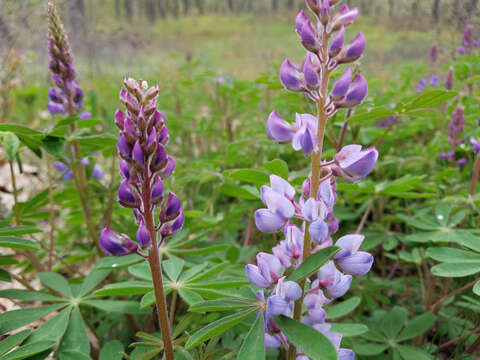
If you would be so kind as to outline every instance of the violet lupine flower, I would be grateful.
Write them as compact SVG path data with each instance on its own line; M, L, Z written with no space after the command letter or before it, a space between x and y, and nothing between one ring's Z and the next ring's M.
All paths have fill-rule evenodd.
M473 149L476 154L479 154L480 152L480 140L476 139L472 136L471 136L469 140L469 142Z
M457 166L462 167L466 165L467 161L467 159L466 158L462 158L458 160L457 161Z
M69 42L65 31L53 3L49 2L47 6L49 24L48 25L48 49L50 57L50 62L49 67L51 71L54 85L49 91L48 94L50 100L47 106L48 110L53 114L71 114L76 110L83 108L83 92L77 83L76 74Z
M137 244L130 239L127 235L123 234L119 234L107 227L102 230L99 239L99 245L102 251L109 255L126 255L136 251L137 249Z
M315 182L319 187L312 193L312 172L303 183L301 194L297 197L295 188L286 180L274 175L270 176L270 186L261 186L261 198L266 208L255 211L255 224L260 231L268 233L282 231L284 238L272 248L272 254L262 252L257 255L257 264L246 264L246 275L251 284L262 289L257 294L264 310L265 334L265 347L276 348L285 344L285 338L275 322L275 316L282 314L289 317L293 316L294 300L302 298L302 288L294 282L284 281L289 272L302 264L305 243L310 245L312 254L334 243L332 238L339 228L339 222L334 213L334 207L337 200L337 177L349 182L358 182L371 172L378 158L378 151L374 148L362 149L361 145L347 145L336 154L331 161L321 160L322 177ZM358 8L350 9L346 4L335 15L332 7L338 0L306 0L307 6L315 15L315 23L302 11L296 16L295 29L307 54L300 67L286 59L280 68L280 80L286 90L304 93L311 99L324 107L323 112L328 117L333 116L338 109L355 107L364 101L368 93L367 80L360 74L354 74L350 68L346 69L333 85L329 94L321 89L322 78L342 64L354 62L362 56L366 43L365 37L360 33L349 43L345 45L345 31L354 21L358 14ZM342 334L330 331L331 327L326 321L325 307L348 291L354 275L364 275L372 268L373 255L359 250L364 237L356 234L341 236L335 243L342 249L333 259L319 269L315 280L306 279L310 285L303 302L306 308L301 321L320 332L330 340L337 351L340 360L352 360L355 355L352 350L340 348ZM272 111L266 123L266 131L269 137L280 144L291 143L294 149L303 152L305 156L318 153L319 147L317 134L318 118L309 114L297 114L295 123L284 120L276 111ZM321 32L328 31L331 39L327 47L321 44ZM297 359L307 359L302 353L297 352ZM131 145L126 147L125 152L132 153ZM307 235L310 241L304 242ZM395 117L390 121L398 121Z
M62 174L62 178L67 181L73 179L73 171L70 165L70 159L66 159L65 163L61 161L56 161L54 165L56 169ZM92 177L98 180L104 177L104 172L99 165L94 165L92 172ZM80 164L83 166L90 166L90 161L88 157L81 158Z
M165 197L163 181L172 174L175 164L173 157L168 154L165 148L169 141L169 137L165 115L156 108L158 86L149 88L145 81L138 82L131 78L125 78L124 83L126 90L121 90L120 99L126 110L125 112L119 109L115 114L115 123L121 132L117 145L118 154L122 159L120 165L120 173L124 179L118 189L118 200L121 205L128 208L132 208L138 228L136 235L139 247L143 249L148 248L156 238L152 238L150 233L146 226L147 221L144 217L147 208L151 215L156 207L160 208L158 223L155 227L155 233L159 230L162 240L176 233L184 226L184 215L180 201L176 195L171 192ZM124 251L109 250L107 253L111 255L123 255L137 251L137 247L130 246Z
M422 92L425 88L427 84L426 80L424 79L420 79L422 80L419 80L417 84L416 91L418 93Z
M394 115L391 116L383 119L378 120L377 125L377 127L381 128L390 126L394 123L400 123L400 118Z
M458 105L453 112L451 120L448 125L449 131L449 137L448 141L450 145L455 147L459 145L464 142L464 138L459 138L459 134L464 130L465 122L465 109L462 105Z
M438 85L440 81L440 77L437 75L433 75L432 77L431 75L430 82L430 86L438 86Z
M457 49L459 54L462 55L466 55L471 53L473 49L474 45L474 30L473 26L469 24L470 25L466 25L462 38L461 46Z

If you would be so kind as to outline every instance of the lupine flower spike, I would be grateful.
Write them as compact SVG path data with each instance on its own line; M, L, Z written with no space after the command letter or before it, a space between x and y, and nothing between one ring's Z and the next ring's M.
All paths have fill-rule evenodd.
M260 231L267 233L282 232L285 238L272 248L272 254L261 252L257 254L256 263L245 266L246 276L251 284L261 289L257 294L264 310L265 344L267 348L277 348L286 344L285 337L275 322L275 316L286 315L311 326L328 338L337 350L339 359L354 359L353 350L340 348L342 334L331 331L331 326L326 321L326 312L324 307L346 294L355 275L365 275L373 265L373 255L359 250L365 236L358 234L347 234L334 241L334 234L338 231L339 223L334 214L334 207L337 200L337 178L354 184L365 178L373 169L378 158L378 151L373 147L364 149L359 145L346 145L329 161L322 161L323 135L326 120L342 108L352 108L362 103L368 94L367 80L361 75L347 67L331 88L330 94L325 85L331 72L341 64L352 63L361 57L365 49L366 41L362 33L357 34L350 43L345 44L345 32L358 16L358 9L344 6L335 14L334 7L336 0L306 0L307 7L314 13L314 22L302 11L296 16L295 29L306 52L305 59L298 66L286 58L280 69L280 80L286 90L303 93L318 104L319 115L296 114L294 123L283 119L274 109L266 121L266 131L269 137L280 144L291 143L294 150L302 151L305 156L312 156L312 171L303 184L301 194L286 180L276 175L270 175L270 184L261 187L261 199L265 207L255 212L255 224ZM309 255L334 244L341 249L333 259L319 269L314 280L306 279L310 289L305 292L304 285L284 280L291 270L299 267ZM308 359L300 350L288 346L289 359ZM322 39L331 39L327 43Z
M163 181L173 173L175 166L174 158L167 153L165 146L169 144L169 134L166 124L166 116L156 108L158 86L149 87L145 81L138 81L128 77L124 81L125 90L120 90L120 99L126 111L118 110L115 114L115 123L120 132L116 147L121 158L120 173L123 179L118 189L118 202L124 207L133 209L133 214L138 227L136 234L137 243L124 234L120 235L107 228L103 230L99 240L101 249L107 254L119 256L134 253L147 258L151 269L157 306L157 312L162 332L166 358L173 360L173 348L163 286L158 249L164 240L178 232L184 225L184 216L180 200L173 192L165 193ZM144 255L141 251L147 251L149 255Z

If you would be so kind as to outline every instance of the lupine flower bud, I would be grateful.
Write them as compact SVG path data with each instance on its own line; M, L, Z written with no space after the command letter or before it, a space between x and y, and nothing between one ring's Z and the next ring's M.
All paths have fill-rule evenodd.
M181 210L179 214L175 219L171 225L170 231L170 235L172 235L179 231L183 226L185 221L184 212Z
M318 14L320 13L320 2L323 0L306 0L306 3L309 8L310 8L313 13Z
M314 68L312 64L310 55L308 54L307 53L306 60L304 66L304 74L305 82L308 88L312 90L315 90L319 88L320 84L319 80L319 76L317 72Z
M128 180L130 177L130 166L127 161L123 160L121 160L120 165L120 172L123 177Z
M306 49L313 52L317 52L318 50L319 45L318 40L318 35L316 31L311 23L309 19L307 19L304 23L299 34L301 39L302 44L305 48Z
M332 58L338 55L343 48L345 39L345 35L344 26L341 26L336 36L332 41L330 45L329 52L329 57Z
M366 46L366 41L365 37L362 33L358 33L355 37L349 44L339 57L338 62L339 64L346 63L354 62L362 56Z
M350 88L351 82L351 70L352 69L348 68L345 72L335 84L334 84L331 92L330 95L333 100L340 100L344 98L347 93L349 88Z
M70 170L70 168L65 163L58 161L56 161L54 165L57 170L61 172L62 172Z
M118 109L117 110L115 113L115 123L117 127L121 132L124 128L125 115L122 110Z
M138 207L139 203L138 197L134 194L130 187L128 183L128 180L124 180L120 185L118 191L118 200L121 205L125 207L134 208Z
M268 135L271 139L275 140L280 143L285 143L291 141L295 132L291 124L284 120L276 111L272 111L269 116L267 121L266 130Z
M137 251L137 244L134 242L127 236L123 234L119 234L107 227L102 230L99 239L99 245L102 251L109 255L120 256L129 254L133 253Z
M300 33L305 22L309 21L309 20L304 11L302 9L298 14L296 18L295 27L297 33L300 37Z
M119 154L122 158L126 160L130 160L132 156L132 147L125 136L125 135L122 134L119 138L117 142L117 150Z
M160 177L157 177L152 189L151 199L153 204L155 205L159 203L163 200L164 192L164 186L162 181Z
M172 192L171 191L168 195L164 205L161 213L160 214L160 221L165 222L172 220L178 216L181 209L181 203L177 196Z
M151 237L149 232L145 226L143 221L140 221L140 224L137 231L136 236L138 243L142 249L143 249L151 244Z
M345 97L342 101L335 102L335 106L338 108L346 107L349 108L356 106L362 103L366 97L368 93L368 85L365 78L361 75L358 75L352 83L350 88Z
M472 136L471 136L469 140L469 142L472 147L473 148L475 153L479 154L480 152L480 141L476 139Z
M330 15L330 5L329 0L322 0L322 3L319 15L319 18L322 24L326 25L328 23Z
M141 146L139 140L137 140L133 148L132 154L133 162L136 168L140 171L142 171L145 163L144 154Z
M153 127L148 137L146 145L146 150L147 156L151 154L151 153L155 151L157 144L157 136L156 129Z
M346 272L351 274L358 275L364 275L369 272L372 266L373 262L373 257L370 253L360 251L350 256L342 258L337 260L338 265Z
M433 75L432 77L431 75L430 81L430 85L433 86L437 86L439 84L440 78L438 75Z
M58 114L62 114L67 113L63 104L56 103L56 102L51 101L47 103L47 108L50 113L54 115Z
M426 80L425 79L421 79L417 84L416 91L418 93L422 92L425 88L427 84Z
M283 63L281 67L280 74L280 80L282 84L287 90L292 91L300 91L304 89L303 75L298 68L291 63L287 58Z
M168 158L166 166L160 171L160 175L162 179L165 179L169 177L173 172L175 168L175 161L173 157L169 155L168 154L167 160Z
M154 173L162 169L167 165L168 161L168 155L166 150L163 145L159 144L158 143L157 149L155 155L154 161L152 161L151 166L151 171Z
M467 162L467 159L466 158L462 158L458 160L457 163L458 166L461 167L465 166Z
M351 25L354 22L358 15L358 8L349 9L348 5L343 5L345 6L341 9L333 20L332 25L332 30L334 31L338 30L341 26L347 27Z
M378 151L373 147L362 150L360 145L348 145L340 149L342 150L333 157L340 170L339 175L349 182L355 182L364 178L372 171L378 157Z
M454 71L453 67L450 67L447 73L444 85L447 90L451 90L453 88L454 84Z

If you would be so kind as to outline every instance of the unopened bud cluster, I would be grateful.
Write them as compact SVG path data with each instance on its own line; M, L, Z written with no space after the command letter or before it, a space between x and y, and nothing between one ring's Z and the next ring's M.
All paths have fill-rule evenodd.
M155 209L159 207L158 222L155 226L155 233L159 231L162 239L172 235L182 228L184 220L180 199L172 192L165 194L163 181L173 173L175 166L175 162L172 156L168 154L165 147L169 142L169 134L166 124L166 116L156 108L156 104L158 93L158 86L149 88L145 81L138 82L131 78L126 78L124 82L125 89L120 91L120 99L125 108L125 112L119 109L115 114L115 123L121 133L117 143L118 154L121 158L120 167L120 172L123 179L118 190L118 201L123 207L132 208L138 228L136 235L139 247L144 249L150 246L157 239L152 239L151 232L147 229L144 215L154 213ZM122 255L137 251L137 244L124 235L119 235L106 227L100 237L100 246L107 253L114 255Z
M55 85L49 90L48 95L50 100L47 107L51 114L71 114L76 110L83 108L83 92L77 82L75 69L68 39L55 7L53 3L49 2L47 6L49 24L48 25L48 49L50 57L50 62L49 67L52 74L52 79Z

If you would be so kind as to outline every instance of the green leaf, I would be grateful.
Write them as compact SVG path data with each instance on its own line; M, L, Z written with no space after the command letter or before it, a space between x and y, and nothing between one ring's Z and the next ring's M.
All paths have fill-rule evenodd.
M288 166L286 162L280 159L275 159L264 163L264 165L265 169L269 171L269 172L273 174L281 177L284 179L288 179L289 173L289 171Z
M470 251L467 251L454 248L442 247L430 247L425 254L435 260L443 262L480 262L480 254L477 254Z
M407 326L402 330L397 339L397 341L402 341L406 340L411 339L426 332L433 324L435 321L435 314L428 312L416 317L412 320L408 322Z
M480 281L477 281L477 282L474 286L472 290L473 290L473 291L476 295L480 296Z
M72 306L69 306L53 317L38 327L28 339L26 343L31 343L48 340L51 341L58 341L64 334L67 328L69 322L69 318L72 310Z
M103 258L98 261L97 266L98 270L115 269L124 268L146 260L136 254L130 254L125 256L120 257L112 256Z
M121 300L87 300L82 302L82 304L92 306L99 309L103 310L107 312L112 312L128 314L144 314L150 312L144 310L139 307L139 303L137 301Z
M12 280L11 275L6 271L2 269L0 269L0 281L9 282Z
M81 297L92 291L93 289L107 277L111 270L101 270L97 268L93 268L83 282L79 292L78 296Z
M91 358L89 355L76 350L66 350L60 353L59 354L59 360L91 360Z
M17 299L28 301L50 301L59 302L66 301L66 299L59 297L54 296L38 291L34 291L19 289L9 289L5 290L0 290L0 298Z
M31 331L30 329L26 329L19 332L13 335L11 335L6 338L2 341L0 343L0 356L4 355L7 352L19 344L23 341L30 335Z
M335 246L331 246L323 249L313 254L304 261L293 273L289 275L288 280L297 282L302 280L311 275L315 272L336 254L341 249Z
M142 298L140 304L140 306L142 309L147 307L155 303L155 295L153 291L146 293Z
M199 302L203 302L205 300L196 292L188 289L180 288L179 290L178 288L178 293L182 300L186 302L189 306L193 306L195 304Z
M381 107L377 107L379 108L374 108L362 113L356 114L349 118L348 121L349 123L371 120L377 120L386 118L396 114L396 111L392 109L383 108Z
M433 90L424 92L415 98L411 103L407 104L405 111L409 112L416 109L431 107L444 102L448 100L457 96L457 92L451 91L441 90Z
M118 340L114 340L107 342L102 348L100 355L99 360L122 360L123 358L123 354L124 348L122 343Z
M238 169L236 170L229 170L225 172L225 175L233 179L258 185L263 185L269 182L269 176L263 171L255 169Z
M35 307L16 310L11 311L0 314L0 334L3 334L7 332L28 324L39 319L48 314L65 306L65 304L57 304L53 305L48 305Z
M355 351L358 355L369 356L377 355L382 353L390 346L387 344L378 344L373 343L369 344L360 344L354 345L354 349Z
M334 305L329 307L325 307L325 308L327 315L327 319L336 319L344 316L348 314L354 310L360 303L362 298L358 297L353 297Z
M153 289L153 285L151 282L141 281L129 281L125 282L121 282L107 285L99 290L95 291L95 294L103 296L123 296L143 294L147 293Z
M258 308L258 305L253 301L249 299L245 298L223 298L225 299L212 300L196 303L189 308L189 311L194 312L203 312L224 311L248 308L254 306Z
M0 228L0 235L1 237L6 236L18 235L22 235L42 232L43 230L40 229L32 226L17 226L13 227L8 227Z
M367 326L362 324L352 323L332 323L331 330L331 331L340 333L345 337L351 337L361 335L365 333L369 330Z
M78 307L74 307L71 316L67 330L63 338L58 350L59 354L59 358L62 358L62 353L69 351L76 351L89 356L90 352L90 346L86 326L79 311Z
M68 283L64 277L56 273L50 272L43 272L38 274L38 277L43 284L69 298L74 298L70 287Z
M195 275L191 277L187 278L182 278L183 282L184 281L188 280L188 282L197 282L215 277L216 277L220 276L221 272L230 265L230 262L223 262L209 268L208 270L199 272Z
M432 358L431 356L422 350L411 346L401 345L400 345L395 348L399 351L399 352L401 356L404 360L413 360L411 359L420 360L431 360Z
M0 236L0 247L17 249L30 250L38 250L39 246L33 241L25 239L15 237L7 236Z
M253 325L244 340L240 348L236 358L238 360L248 359L255 360L264 360L265 358L264 329L264 322L263 315L260 313L257 317Z
M253 309L247 309L228 316L223 317L209 324L203 328L198 331L190 337L185 346L186 349L190 349L202 343L207 340L224 332L246 318L257 310Z
M170 249L170 252L176 254L180 254L186 256L205 255L229 249L231 246L227 244L220 244L218 245L210 246L202 248L188 249Z
M42 145L45 150L49 153L55 156L61 155L65 150L65 146L66 142L65 138L61 137L46 135L42 140Z
M32 135L43 136L43 134L42 133L38 131L25 126L10 124L0 124L0 131L11 132L15 133L16 135L20 134L34 136Z
M177 281L183 269L185 261L183 259L177 258L172 258L161 262L162 263L162 267L168 277L172 282Z
M232 184L223 184L219 186L218 191L219 191L229 196L236 198L244 199L249 200L256 200L260 198L258 190L254 188L245 185L243 186Z
M332 343L321 333L313 328L288 317L282 315L275 318L275 320L280 329L293 344L307 356L313 359L330 360L337 360L337 352Z
M398 306L395 306L391 311L384 316L380 322L379 329L384 332L388 339L394 339L404 325L407 318L408 312L406 309Z
M431 271L433 275L441 277L463 277L471 275L480 272L480 261L478 262L456 262L439 264L432 267Z
M3 356L1 360L17 360L31 358L35 355L42 353L47 350L52 348L56 345L56 341L41 341L22 346L11 352Z
M5 152L9 161L14 161L15 157L18 152L20 144L20 140L19 139L14 133L9 132L5 135L4 140L4 144L3 144Z

